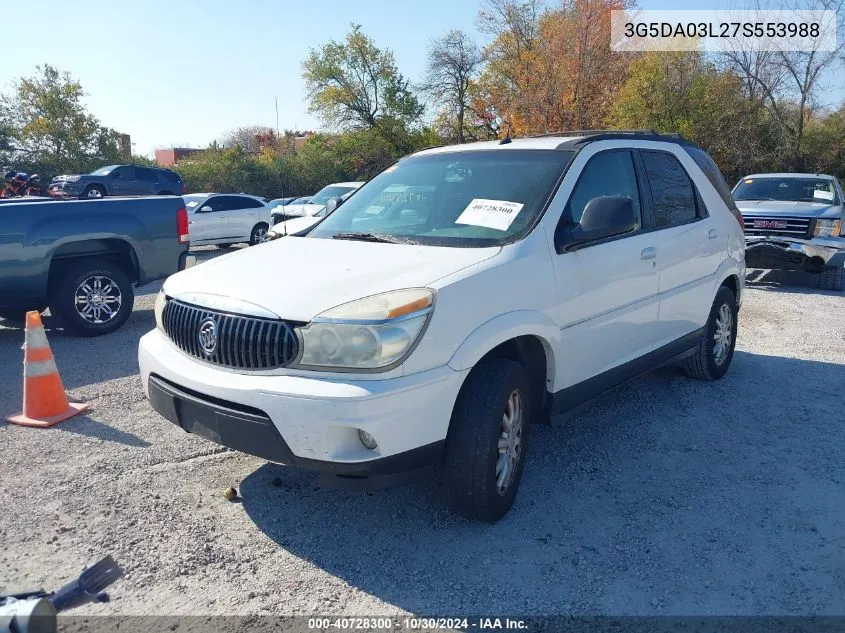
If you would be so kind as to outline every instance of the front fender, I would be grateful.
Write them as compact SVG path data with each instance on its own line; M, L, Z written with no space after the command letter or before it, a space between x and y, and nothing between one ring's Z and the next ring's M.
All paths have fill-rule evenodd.
M511 339L522 336L535 336L540 339L546 352L547 372L547 379L553 381L555 364L554 355L560 341L560 330L557 324L540 312L523 310L510 312L493 318L475 329L461 344L451 358L448 364L452 369L459 371L472 368L485 355L495 347Z

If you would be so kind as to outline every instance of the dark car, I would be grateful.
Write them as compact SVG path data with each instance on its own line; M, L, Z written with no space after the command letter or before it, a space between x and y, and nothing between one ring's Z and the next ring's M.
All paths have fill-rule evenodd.
M179 174L170 170L132 165L110 165L96 170L86 175L64 175L55 177L49 185L48 194L55 197L69 197L85 199L97 199L109 196L181 195L185 193L184 184Z
M49 306L52 317L68 330L81 336L96 336L114 331L126 321L132 312L135 286L166 277L187 266L188 218L183 199L174 197L89 201L17 198L0 204L0 245L0 318L20 319L28 310L42 311Z

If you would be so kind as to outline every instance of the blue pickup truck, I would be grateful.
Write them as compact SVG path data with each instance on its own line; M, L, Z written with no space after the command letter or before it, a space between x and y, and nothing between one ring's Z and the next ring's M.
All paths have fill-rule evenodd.
M165 277L185 267L188 247L188 221L184 201L178 196L72 201L24 198L4 201L0 206L0 318L19 318L28 310L49 310L65 329L82 336L95 336L112 332L121 326L131 314L134 301L134 287Z

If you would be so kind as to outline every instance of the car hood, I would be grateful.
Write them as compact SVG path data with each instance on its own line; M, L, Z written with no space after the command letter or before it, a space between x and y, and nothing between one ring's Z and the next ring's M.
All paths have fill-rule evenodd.
M762 216L769 215L797 216L814 218L827 217L841 217L842 206L819 203L797 202L786 201L749 200L747 201L736 201L737 206L743 215L753 216L758 215Z
M173 275L164 284L165 293L170 297L239 312L262 314L261 310L244 309L244 304L251 304L289 320L307 322L328 309L353 300L387 291L426 286L439 279L497 255L502 248L458 248L379 243L288 236L216 258Z

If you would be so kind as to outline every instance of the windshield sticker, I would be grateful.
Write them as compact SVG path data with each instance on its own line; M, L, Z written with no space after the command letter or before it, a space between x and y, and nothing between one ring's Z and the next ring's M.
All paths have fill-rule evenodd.
M473 225L496 229L502 231L506 231L514 221L524 205L520 203L506 201L482 199L473 199L455 222L456 224Z
M745 179L744 183L746 184L750 184L753 183L753 179Z
M392 185L388 187L384 190L385 193L390 192L394 193L397 192L403 192L409 189L411 187L407 185L395 184L397 185Z
M819 199L827 201L833 201L834 197L834 193L829 191L823 190L813 190L813 196L815 199Z
M186 206L190 208L191 208L198 205L200 203L197 201L189 201Z

